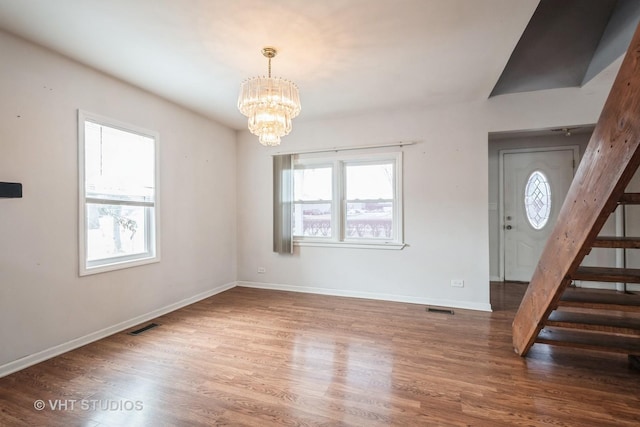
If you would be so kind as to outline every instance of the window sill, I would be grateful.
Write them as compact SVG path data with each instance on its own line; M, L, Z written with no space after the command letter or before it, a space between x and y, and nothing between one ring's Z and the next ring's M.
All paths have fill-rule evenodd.
M160 262L160 257L156 255L148 257L134 259L130 260L118 261L82 268L81 269L79 275L84 276L101 273L125 269Z
M401 250L407 245L403 243L368 243L346 242L329 242L307 241L294 241L294 246L306 246L323 247L346 248L368 249L387 250Z

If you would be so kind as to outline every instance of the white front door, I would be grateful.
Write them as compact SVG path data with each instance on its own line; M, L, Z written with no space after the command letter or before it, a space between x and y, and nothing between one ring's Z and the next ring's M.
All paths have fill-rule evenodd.
M552 230L573 178L575 160L577 156L577 147L563 147L559 149L512 152L502 153L503 169L503 208L504 280L509 281L530 281L545 244Z

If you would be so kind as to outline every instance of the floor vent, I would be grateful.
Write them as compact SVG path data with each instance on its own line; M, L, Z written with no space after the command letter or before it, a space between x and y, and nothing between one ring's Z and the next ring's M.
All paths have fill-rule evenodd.
M426 310L427 312L445 314L454 315L454 311L450 309L443 309L427 307Z
M149 324L136 330L127 333L130 335L132 335L136 336L145 332L158 326L160 326L159 325L155 323L151 323Z

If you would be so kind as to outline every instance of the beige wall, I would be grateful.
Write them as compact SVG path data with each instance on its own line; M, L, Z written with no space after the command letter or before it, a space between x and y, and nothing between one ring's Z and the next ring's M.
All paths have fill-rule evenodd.
M461 105L434 111L408 111L296 124L293 133L285 138L280 148L271 151L259 146L255 137L245 132L239 134L238 156L244 166L238 169L239 280L253 286L267 286L285 289L396 300L489 310L488 272L487 228L486 195L486 129L482 120L475 112L477 105ZM419 141L414 145L404 147L404 233L407 246L402 251L351 248L299 247L292 256L274 254L271 250L271 181L263 177L271 175L271 154L280 150L390 143L395 141ZM465 280L465 288L450 287L450 279ZM257 274L257 267L265 267L266 274ZM464 126L459 125L459 117L464 117Z
M0 32L0 180L24 183L23 199L0 199L0 376L17 367L90 339L122 329L130 321L143 321L146 315L234 284L236 275L235 210L235 132L157 97L9 35ZM160 263L84 277L78 275L78 235L77 108L160 132L160 138L162 259Z
M238 281L243 285L270 288L384 299L485 310L489 310L490 250L490 235L488 211L489 189L488 134L494 132L551 128L596 122L619 62L585 87L501 96L487 101L442 106L437 108L397 110L344 118L294 123L294 131L284 139L280 148L264 149L249 132L240 132L238 139ZM271 250L272 192L271 173L271 155L283 151L389 143L399 141L419 141L416 145L404 147L404 231L407 247L400 251L344 248L297 247L293 255L276 255ZM464 280L464 288L450 287L451 279ZM267 269L264 274L257 273L258 266Z

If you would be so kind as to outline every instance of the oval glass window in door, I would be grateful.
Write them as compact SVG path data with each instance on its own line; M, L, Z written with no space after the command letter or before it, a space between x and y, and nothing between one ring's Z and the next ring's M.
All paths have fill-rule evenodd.
M549 219L551 211L551 191L549 182L545 175L540 171L535 171L530 175L525 187L524 202L527 219L534 229L539 230L543 228L547 223Z

